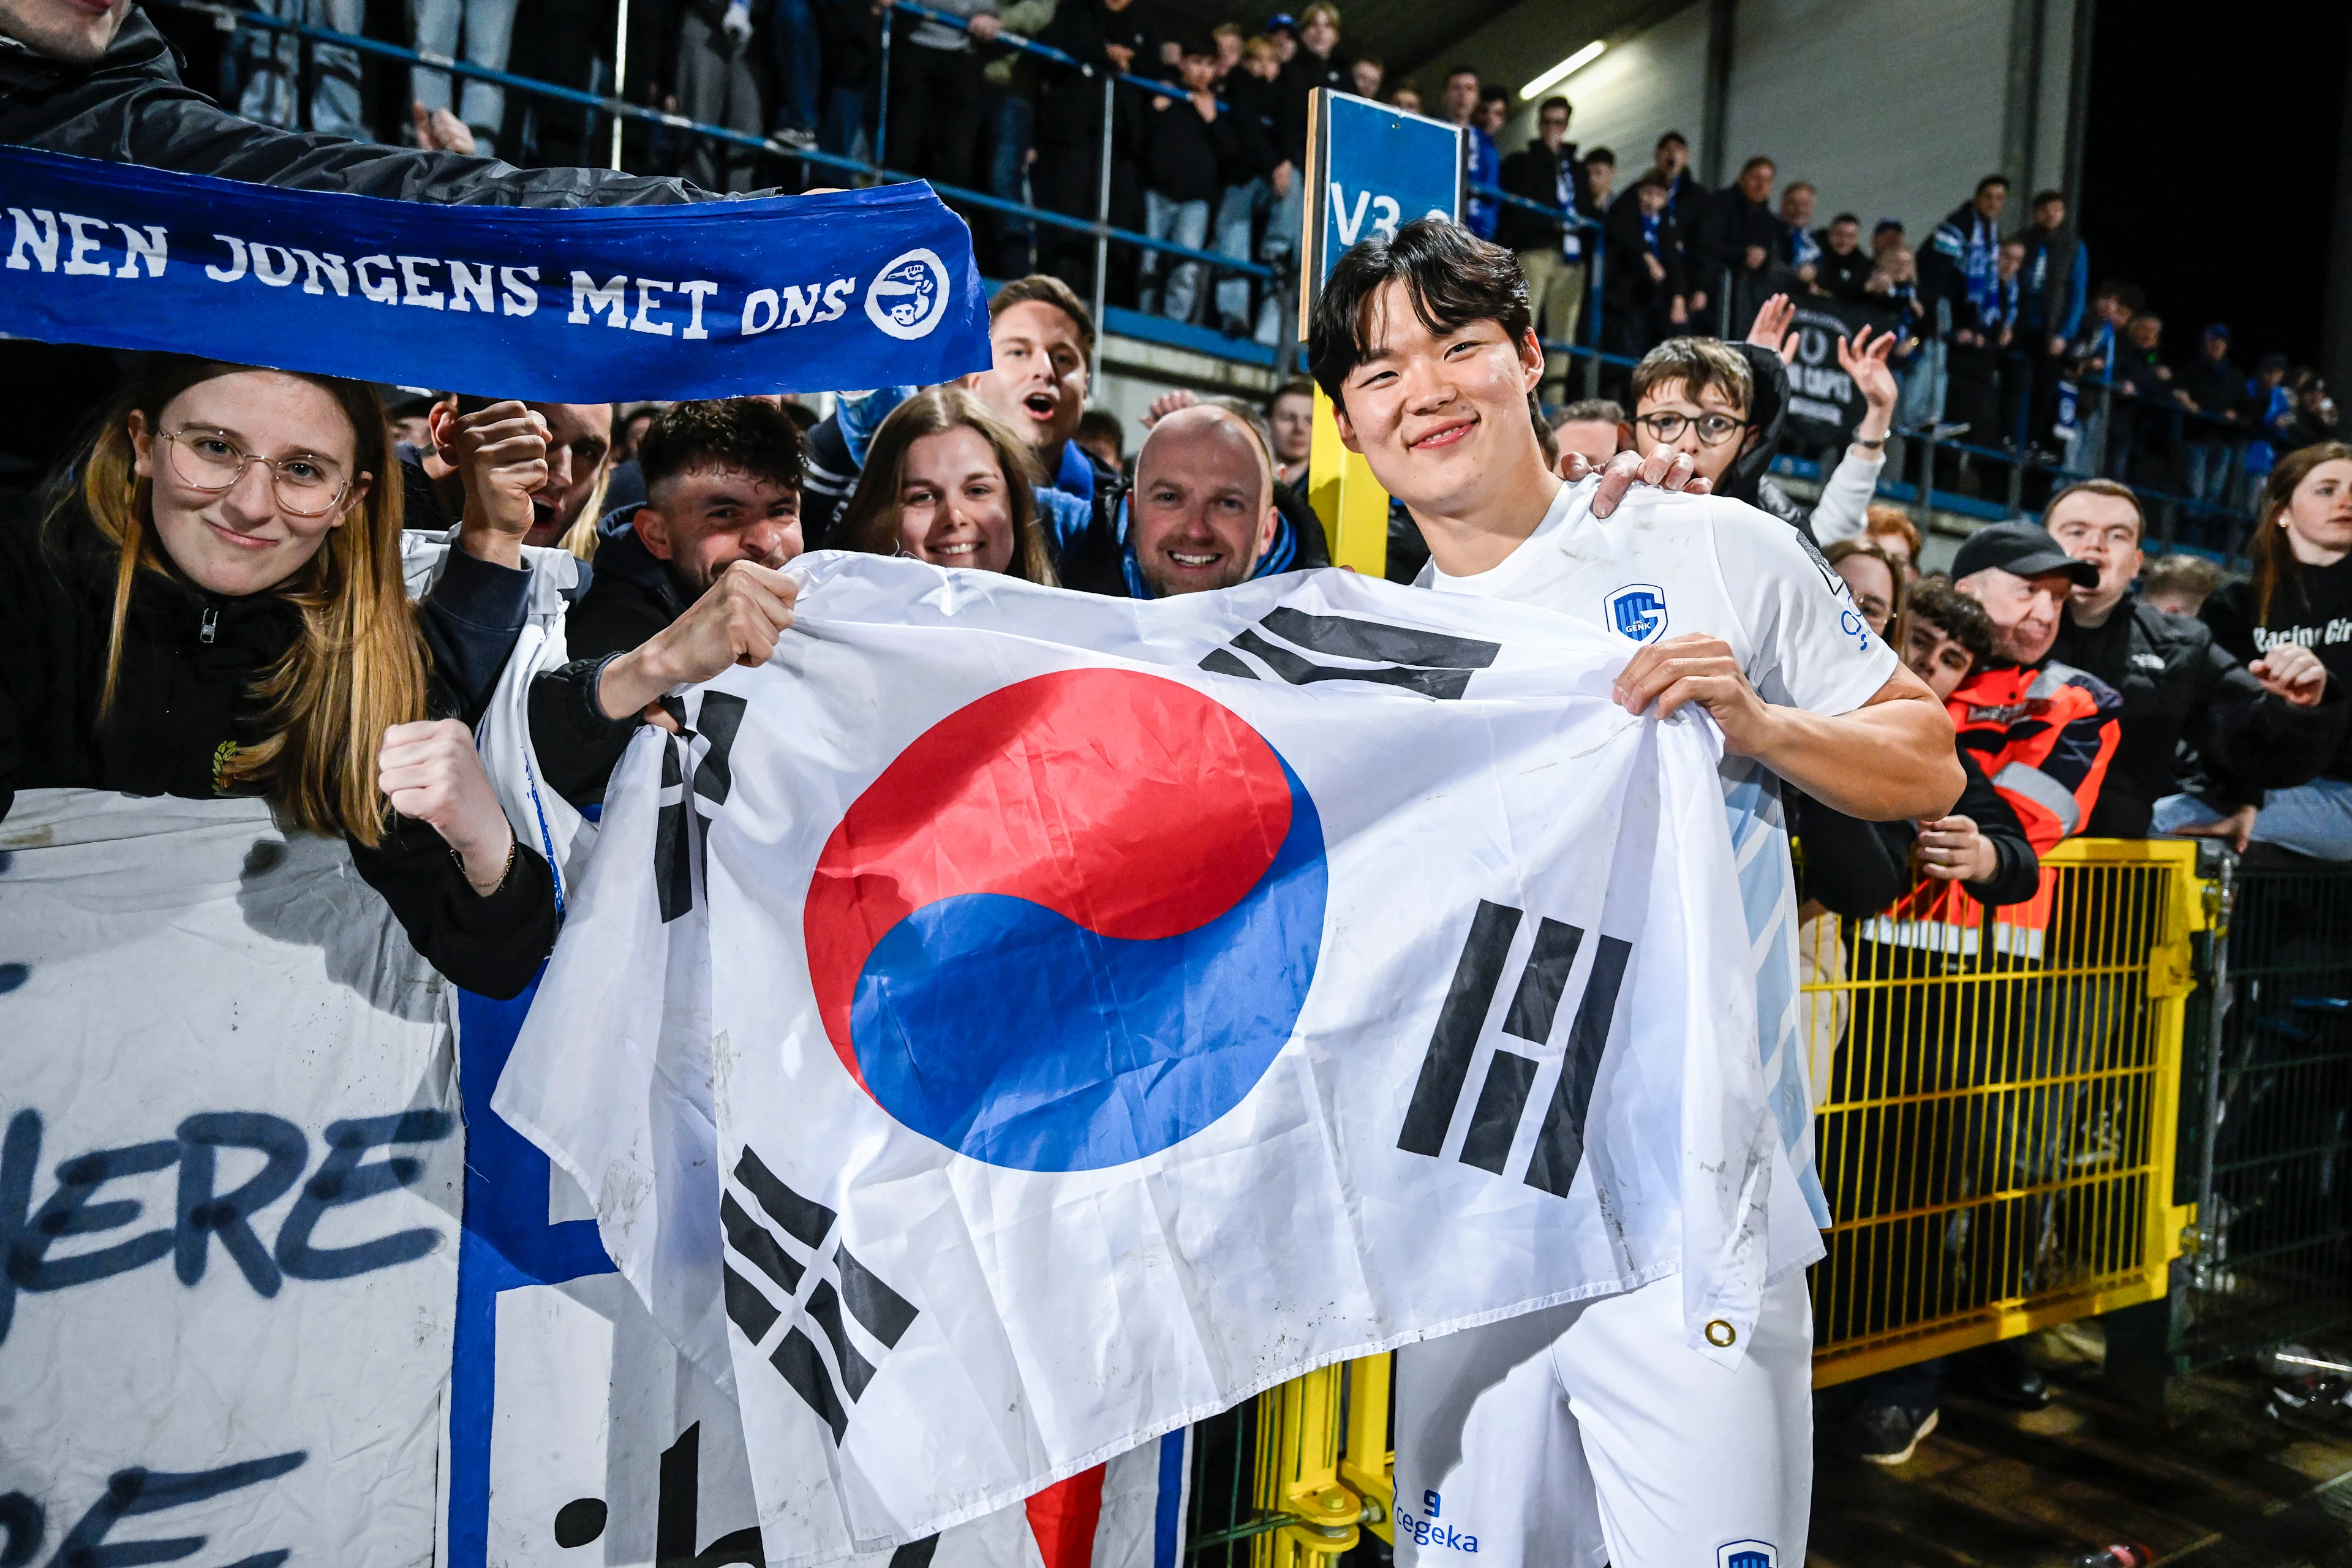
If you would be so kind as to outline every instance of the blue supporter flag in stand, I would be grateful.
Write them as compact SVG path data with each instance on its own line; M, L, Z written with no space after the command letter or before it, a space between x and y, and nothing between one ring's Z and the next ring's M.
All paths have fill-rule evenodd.
M425 204L273 187L5 147L0 149L0 332L44 341L192 353L294 371L530 399L583 401L694 398L940 382L990 364L986 310L966 226L922 183L860 191L668 205L563 210Z

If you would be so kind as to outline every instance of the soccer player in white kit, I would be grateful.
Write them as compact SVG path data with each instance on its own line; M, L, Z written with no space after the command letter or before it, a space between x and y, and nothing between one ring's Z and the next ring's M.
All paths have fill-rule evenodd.
M1761 1309L1748 1321L1687 1321L1676 1275L1407 1348L1398 1353L1394 1524L1400 1563L1435 1568L1801 1568L1811 1477L1811 1317L1803 1268L1822 1254L1817 1227L1829 1220L1811 1161L1811 1103L1797 1039L1794 890L1775 774L1845 814L1877 820L1942 816L1963 787L1949 721L1931 693L1864 624L1838 576L1791 527L1737 500L1636 489L1605 522L1591 515L1593 483L1567 484L1545 465L1528 416L1544 365L1515 258L1443 220L1425 219L1351 249L1328 280L1311 322L1310 369L1334 405L1340 438L1412 512L1432 552L1423 586L1528 603L1587 621L1628 644L1615 694L1631 712L1703 707L1724 734L1724 790L1757 969L1759 1049L1789 1162L1774 1165Z

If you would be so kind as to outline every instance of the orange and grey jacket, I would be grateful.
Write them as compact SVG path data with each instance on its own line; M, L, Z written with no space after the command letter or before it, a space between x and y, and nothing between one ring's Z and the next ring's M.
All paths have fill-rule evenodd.
M2084 670L2046 659L2035 667L2000 663L1976 670L1947 700L1960 750L1979 764L2016 815L2037 857L2080 831L2090 816L2120 735L2121 698L2112 687ZM1926 880L1886 914L1872 921L1866 934L1879 940L1951 953L1974 954L1979 949L1987 911L1961 885ZM2039 890L2031 900L1998 910L1992 929L1995 952L2030 959L2041 958L2056 873L2044 868Z

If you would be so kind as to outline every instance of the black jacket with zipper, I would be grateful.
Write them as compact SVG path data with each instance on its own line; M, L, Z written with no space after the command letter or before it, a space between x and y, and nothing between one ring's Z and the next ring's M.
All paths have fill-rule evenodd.
M262 738L252 685L299 634L299 611L275 593L219 596L159 571L142 571L132 591L113 709L100 720L113 591L113 558L86 520L62 519L71 542L53 546L30 513L0 518L0 817L23 788L85 788L206 800L220 795L214 770L225 749ZM398 816L375 847L347 839L356 870L383 898L420 953L452 982L491 998L512 998L528 984L552 944L557 926L550 867L520 837L508 879L488 897L475 893L446 843L429 825ZM454 552L417 618L429 653L428 707L433 717L478 720L523 626L528 575Z
M2091 837L2147 837L2155 801L2182 790L2179 749L2187 742L2210 773L2224 774L2240 791L2293 787L2309 782L2326 769L2345 737L2352 709L2341 682L2331 679L2318 706L2300 709L2270 692L2231 653L2217 644L2212 629L2200 620L2167 614L2132 598L2120 605L2099 628L2081 627L2067 612L2051 657L2097 677L2122 694L2123 706L2118 744L2084 832Z

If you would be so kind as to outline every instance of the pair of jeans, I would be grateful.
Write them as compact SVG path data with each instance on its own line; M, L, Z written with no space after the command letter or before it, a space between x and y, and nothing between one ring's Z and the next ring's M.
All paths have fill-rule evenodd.
M776 68L776 100L772 122L774 131L816 132L824 103L821 47L812 0L775 0L771 17L771 39Z
M869 161L872 148L871 123L873 95L871 89L833 87L824 93L822 119L818 132L820 150L838 155Z
M1303 240L1305 171L1294 167L1287 195L1273 195L1260 247L1260 258L1275 268L1278 276L1295 268ZM1283 320L1283 301L1292 291L1280 286L1268 289L1261 300L1255 341L1274 347L1289 341Z
M312 43L295 35L250 28L240 40L242 82L237 112L259 123L364 140L370 139L363 122L358 56L354 49ZM254 0L255 9L284 20L354 35L363 32L365 0ZM305 54L310 61L309 114L301 113Z
M1033 100L1017 91L992 95L988 116L992 130L988 192L999 199L1029 205L1028 166L1032 145L1034 110ZM1033 226L1028 221L1000 213L992 216L989 226L995 237L994 273L1001 278L1017 278L1034 271Z
M1139 262L1140 308L1145 313L1159 313L1173 321L1192 321L1200 300L1203 263L1189 260L1177 260L1158 250L1145 249ZM1146 188L1146 232L1154 239L1164 239L1196 250L1205 247L1212 207L1206 199L1175 200ZM1168 275L1164 292L1159 281L1163 271Z
M1213 250L1225 257L1243 263L1251 259L1255 226L1258 215L1267 207L1271 195L1266 180L1256 178L1223 188L1213 220ZM1214 285L1214 301L1218 324L1241 323L1246 331L1250 319L1252 280L1246 276L1225 276Z
M2189 442L2184 444L2185 455L2184 489L2190 500L2221 505L2227 496L2231 468L2230 445L2224 442Z
M411 0L410 15L415 47L421 51L443 54L487 69L506 69L518 0ZM501 129L504 109L503 88L471 79L465 83L457 104L459 117L475 133L478 153L492 155ZM412 68L411 95L429 110L452 107L450 79L446 73Z

